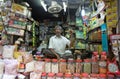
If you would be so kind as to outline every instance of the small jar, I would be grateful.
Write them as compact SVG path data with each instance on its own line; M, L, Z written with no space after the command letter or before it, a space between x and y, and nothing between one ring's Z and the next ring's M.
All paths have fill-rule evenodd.
M75 72L77 73L81 73L82 71L82 63L81 65L82 60L81 59L77 59L76 61L75 68L76 68Z
M52 59L52 73L58 73L58 60L56 59Z
M19 72L24 72L25 70L25 64L24 63L20 63L19 66Z
M65 59L60 59L59 66L59 72L62 73L66 73L66 70L67 64Z
M74 60L72 59L68 59L68 62L67 67L70 72L70 73L74 73L75 69Z
M47 77L47 75L44 71L41 75L41 79L46 79Z
M47 79L55 79L55 74L53 73L49 73L48 72Z
M87 73L82 73L82 75L81 79L89 79L89 74Z
M99 73L102 74L106 74L107 72L107 64L106 60L102 59L99 61Z
M107 79L107 78L106 74L99 74L99 79Z
M57 73L56 75L56 79L64 79L63 74L64 73Z
M97 74L98 74L99 70L99 63L97 62L98 61L93 59L92 62L92 73Z
M47 73L51 72L51 60L49 59L45 59L45 72Z
M106 79L114 79L116 77L114 75L110 74L108 74L108 78Z
M98 75L96 74L91 74L90 77L90 79L98 79Z
M64 79L72 79L72 75L70 74L65 74L65 75Z
M80 74L78 73L74 73L73 75L73 79L80 79Z
M85 59L84 61L83 68L83 72L86 73L90 74L91 72L91 60L89 59Z

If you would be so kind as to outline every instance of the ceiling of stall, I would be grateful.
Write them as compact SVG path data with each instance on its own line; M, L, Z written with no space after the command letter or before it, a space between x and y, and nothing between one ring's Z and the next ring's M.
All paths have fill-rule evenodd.
M74 17L79 6L83 5L84 3L85 8L89 10L90 0L54 0L55 1L62 6L62 2L65 1L69 2L68 3L67 9L65 13L63 9L62 8L62 12L61 10L60 12L55 14L51 13L47 12L49 11L46 12L41 5L40 0L15 0L16 4L17 3L27 2L30 6L30 8L32 8L31 12L32 10L32 15L33 19L37 20L38 21L43 21L44 19L48 19L54 21L66 21L69 14L70 18L72 15ZM48 8L51 4L51 1L53 0L45 0L44 1L47 5ZM58 15L60 16L57 16Z

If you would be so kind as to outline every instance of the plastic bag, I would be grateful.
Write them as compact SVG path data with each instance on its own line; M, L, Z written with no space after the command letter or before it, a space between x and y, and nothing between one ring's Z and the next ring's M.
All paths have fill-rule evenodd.
M5 74L13 75L17 75L17 72L18 64L17 60L13 59L9 60L11 59L6 59L4 60L5 64Z
M2 79L3 75L4 74L0 74L0 79Z
M37 72L44 72L44 68L45 70L44 66L45 68L45 62L40 61L36 61L35 64L35 66L34 71Z
M30 79L41 79L41 73L33 72L31 72L30 75Z
M22 53L23 59L25 61L23 61L25 64L32 61L33 59L33 58L32 54L30 54L26 52L22 52L21 55Z
M12 59L13 58L13 54L15 46L9 45L5 45L3 48L3 55L2 53L3 58L8 58Z
M66 59L70 58L74 58L73 57L72 53L66 53L62 55L62 58Z
M32 61L28 63L25 65L26 70L25 68L25 72L30 72L34 71L35 66L34 65L35 61Z
M15 79L16 77L16 75L10 75L4 74L2 79Z

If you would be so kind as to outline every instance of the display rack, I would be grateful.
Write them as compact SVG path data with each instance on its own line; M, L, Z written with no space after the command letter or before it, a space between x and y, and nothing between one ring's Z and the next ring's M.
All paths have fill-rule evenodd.
M107 27L106 24L103 24L99 26L94 28L95 28L88 31L87 34L88 36L87 43L90 45L92 44L93 46L87 46L90 47L89 49L92 49L92 52L94 48L96 47L96 45L98 45L98 47L99 47L97 51L100 50L100 51L105 51L108 52L108 40L107 40L108 38L107 38ZM98 30L100 30L98 34ZM95 37L91 39L91 37ZM100 48L100 45L102 48ZM102 50L99 49L102 49ZM94 34L94 33L96 33ZM92 48L92 47L94 47ZM94 46L95 45L95 46ZM102 45L102 46L101 46Z

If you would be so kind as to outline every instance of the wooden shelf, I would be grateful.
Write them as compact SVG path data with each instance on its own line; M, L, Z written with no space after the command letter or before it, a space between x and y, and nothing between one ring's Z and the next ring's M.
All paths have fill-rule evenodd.
M97 44L102 44L102 41L98 40L88 40L87 41L90 45L90 43L94 44L92 43Z
M27 22L27 20L22 21L22 20L17 19L13 18L10 18L10 20L22 22Z
M13 28L25 30L25 28L17 27L16 28L17 24L16 26L12 25L8 25L8 26Z
M19 36L23 37L24 35L13 34L11 33L7 33L8 35L12 35Z
M89 30L87 33L89 34L99 29L100 29L101 26L98 26L94 28Z

